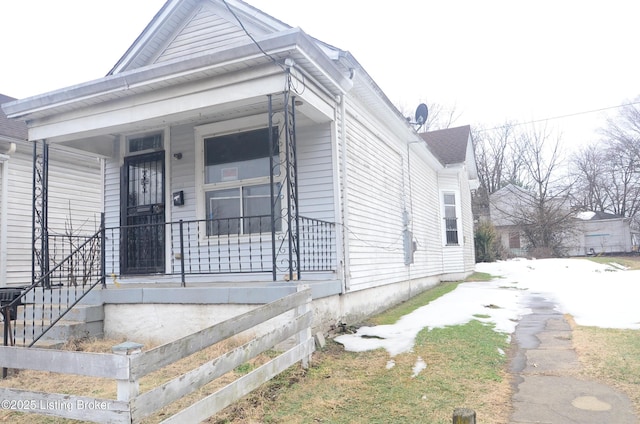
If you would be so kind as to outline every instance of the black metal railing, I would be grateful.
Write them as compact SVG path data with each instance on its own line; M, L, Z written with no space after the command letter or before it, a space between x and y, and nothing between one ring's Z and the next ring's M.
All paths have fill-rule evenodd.
M8 309L12 309L11 320L5 323L5 333L10 333L9 337L4 336L4 345L15 344L31 347L53 328L56 324L96 286L105 283L102 261L104 231L101 229L92 236L76 238L70 241L71 245L51 244L56 247L50 251L50 266L48 272L29 286L21 288L21 294L4 306ZM66 339L68 335L61 335L60 339ZM65 255L67 247L72 251ZM13 327L10 331L6 329Z
M301 271L334 271L336 267L335 236L335 224L330 222L314 219L304 217L300 217L300 222L299 226L300 234L300 247L301 255L300 259L301 263L299 267Z
M149 274L149 263L163 265L155 271L163 274L180 275L183 283L188 275L217 274L272 273L275 267L278 272L285 270L279 259L288 257L288 245L282 236L276 246L275 265L271 234L271 216L238 217L207 220L184 220L168 223L117 227L105 229L105 274L114 276L124 274ZM325 221L300 216L300 243L301 257L298 271L332 271L336 269L335 236L335 224ZM281 222L275 222L276 235L283 234ZM131 249L142 249L132 253ZM167 236L170 243L164 243ZM136 240L129 240L134 235Z
M187 275L214 274L286 272L289 268L278 264L279 259L286 265L289 256L288 247L280 223L276 223L276 234L280 236L280 243L276 243L277 253L273 255L271 216L251 216L253 217L186 221L107 228L102 224L101 229L92 236L49 235L49 271L29 286L19 288L19 293L6 293L0 305L6 314L4 343L32 346L39 340L94 288L101 283L106 289L106 275L120 275L124 264L129 272L139 267L140 274L149 273L149 263L162 265L158 271L163 274L179 275L184 286ZM336 271L335 223L299 216L300 263L296 266L298 279L301 272ZM168 259L170 267L163 266ZM140 249L132 254L131 249ZM164 243L167 236L170 243Z

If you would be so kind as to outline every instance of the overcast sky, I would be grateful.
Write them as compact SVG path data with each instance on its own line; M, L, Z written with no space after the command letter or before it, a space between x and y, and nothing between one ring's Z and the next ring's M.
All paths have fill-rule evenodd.
M604 112L582 113L617 106L640 96L640 56L638 52L638 21L640 2L633 0L582 1L564 0L513 1L509 0L397 0L389 2L362 0L248 0L250 4L295 27L300 27L308 34L352 53L392 101L402 110L412 114L419 102L454 106L461 115L455 124L481 124L486 127L497 126L508 120L524 122L577 114L572 117L549 120L548 125L561 131L565 142L572 145L582 144L595 139L594 129L603 122ZM165 0L0 0L0 36L3 41L0 71L0 93L21 98L99 78L109 71L163 4Z

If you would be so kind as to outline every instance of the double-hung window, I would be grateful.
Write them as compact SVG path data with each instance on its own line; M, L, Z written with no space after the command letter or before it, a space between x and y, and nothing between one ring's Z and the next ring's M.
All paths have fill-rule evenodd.
M278 134L277 128L273 129L272 137L273 145L270 150L269 135L269 128L212 137L204 138L204 196L206 217L208 221L207 232L208 236L272 232L271 213L273 207L276 214L275 231L281 230L281 220L276 218L280 215L279 176L279 161ZM270 183L271 172L277 180L274 180L274 201L272 206ZM273 156L273 172L270 166L270 156Z
M458 230L456 198L455 193L449 192L444 192L443 196L445 232L446 245L459 245Z

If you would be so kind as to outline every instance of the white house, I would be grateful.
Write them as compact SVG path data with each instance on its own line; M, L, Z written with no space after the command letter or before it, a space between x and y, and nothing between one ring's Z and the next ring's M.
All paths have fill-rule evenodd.
M587 212L571 213L569 206L569 202L559 198L556 203L571 221L570 230L563 234L564 239L563 244L567 248L566 255L571 256L580 256L596 254L617 253L628 253L637 250L638 242L638 233L631 228L631 219L603 212ZM535 202L534 194L520 187L510 184L490 195L490 217L503 245L511 255L518 256L530 254L520 224L522 217L526 215L521 212L529 210Z
M30 285L32 280L32 248L34 235L32 231L33 189L33 162L34 150L33 143L27 142L27 128L24 122L8 119L0 108L0 286L17 285ZM95 233L100 225L100 215L102 208L102 168L103 160L93 155L55 145L51 150L49 159L48 186L49 193L48 216L48 228L51 260L55 261L70 253L69 248L80 237ZM17 100L11 97L0 94L0 104Z
M637 232L632 230L631 223L631 218L626 218L618 215L602 212L579 212L576 217L576 225L579 230L576 235L575 239L571 245L570 256L577 256L616 253L627 253L637 251L639 241Z
M48 145L73 147L106 159L104 175L104 263L108 289L96 290L91 301L105 303L105 334L140 332L153 337L170 337L294 291L299 283L312 285L316 325L357 320L404 300L441 281L462 278L473 272L474 260L470 189L476 167L471 154L453 165L440 160L350 53L330 46L238 0L168 0L106 77L3 105L8 117L27 122L30 141L44 140Z

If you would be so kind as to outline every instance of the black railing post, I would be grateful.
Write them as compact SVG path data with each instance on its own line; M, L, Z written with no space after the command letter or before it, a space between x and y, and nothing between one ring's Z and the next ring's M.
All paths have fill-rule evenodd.
M2 310L3 320L3 331L4 337L3 346L9 346L9 338L11 330L10 329L10 324L11 316L9 307L5 306ZM2 378L5 379L8 374L8 369L4 367L2 369Z
M105 217L105 213L103 212L101 213L100 232L100 274L103 282L102 284L103 288L107 289L106 280L106 238Z
M34 141L33 156L32 197L32 282L38 280L43 276L48 275L49 265L48 236L48 145L45 140L42 140L42 155L38 151L38 141ZM43 281L43 287L50 288L50 282L48 278Z
M184 287L186 286L185 278L184 255L184 238L183 221L182 218L179 222L179 226L180 248L180 262L181 282L181 286Z
M295 222L295 228L296 232L294 236L296 263L297 279L301 281L301 264L300 241L300 223L299 219L298 186L297 152L296 128L295 105L295 95L291 99L291 119L292 121L291 144L293 156L293 170L294 178L293 182L294 190L294 202L295 214L294 218Z

